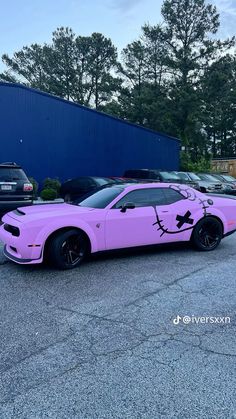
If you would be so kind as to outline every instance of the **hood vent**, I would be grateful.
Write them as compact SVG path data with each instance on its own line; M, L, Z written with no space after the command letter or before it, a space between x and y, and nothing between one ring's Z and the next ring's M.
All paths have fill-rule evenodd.
M14 211L13 212L13 213L19 216L22 216L26 214L21 210L17 209Z

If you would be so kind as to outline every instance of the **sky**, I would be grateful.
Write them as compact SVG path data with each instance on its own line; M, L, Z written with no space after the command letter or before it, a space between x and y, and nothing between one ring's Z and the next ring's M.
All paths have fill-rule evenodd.
M71 26L77 35L89 35L93 32L100 32L112 39L113 43L117 46L119 51L128 44L139 37L141 26L145 23L155 24L161 22L161 7L162 1L158 0L12 0L8 1L4 0L0 0L0 57L4 52L10 55L25 45L29 45L33 43L39 43L50 42L52 32L58 27L63 26ZM236 35L236 0L212 0L211 2L217 6L221 14L221 23L220 36L224 38L232 35ZM4 69L3 65L0 61L0 71Z

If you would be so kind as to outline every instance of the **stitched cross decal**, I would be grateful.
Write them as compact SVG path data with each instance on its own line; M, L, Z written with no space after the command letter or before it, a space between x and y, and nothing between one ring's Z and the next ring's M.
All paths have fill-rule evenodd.
M188 210L184 216L177 215L176 219L178 222L177 226L179 230L180 229L182 228L184 224L188 224L193 225L194 220L190 218L191 214L190 210L189 212Z

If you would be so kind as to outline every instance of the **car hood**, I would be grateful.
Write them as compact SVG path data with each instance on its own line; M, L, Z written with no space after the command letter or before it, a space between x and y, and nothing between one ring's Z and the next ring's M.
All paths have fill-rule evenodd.
M28 219L35 219L51 217L64 216L70 216L70 215L87 213L94 210L93 208L81 207L74 205L64 203L60 204L38 204L30 206L17 208L15 211L10 211L7 215L19 222L24 222ZM4 222L4 216L3 219Z
M203 186L212 186L221 185L223 184L219 181L220 182L213 182L204 180L201 180L197 181L197 183L202 185Z

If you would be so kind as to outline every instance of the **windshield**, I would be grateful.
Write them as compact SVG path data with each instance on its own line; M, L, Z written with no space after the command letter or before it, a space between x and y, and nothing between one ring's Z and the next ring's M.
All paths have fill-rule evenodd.
M164 172L160 172L161 176L166 180L179 180L180 178L174 173Z
M118 197L121 192L123 192L124 188L115 186L113 187L109 187L98 191L76 204L82 207L95 208L106 208L106 206L110 204L116 197Z
M231 176L227 175L220 175L227 181L232 182L236 182L236 179Z
M209 180L211 182L216 182L216 181L218 182L219 180L213 176L208 174L201 174L199 175L202 179L207 180Z
M183 179L184 180L189 180L188 175L184 173L180 172L178 174L179 178Z
M192 173L189 173L190 176L192 180L195 180L198 181L202 179L194 173L190 172Z

